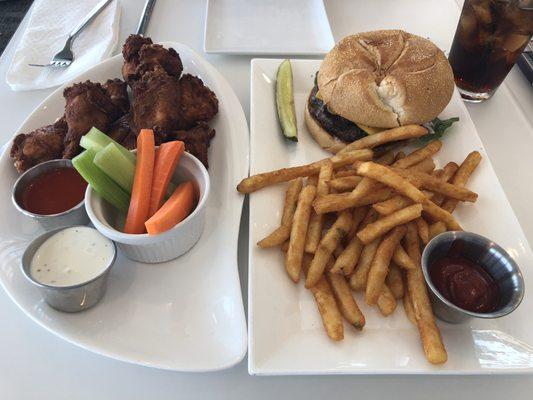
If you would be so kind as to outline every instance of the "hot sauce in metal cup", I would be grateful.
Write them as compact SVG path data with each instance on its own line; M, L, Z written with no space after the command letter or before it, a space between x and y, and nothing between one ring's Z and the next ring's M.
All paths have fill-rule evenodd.
M85 191L88 183L83 179L75 169L63 167L48 171L36 177L23 189L20 199L20 203L24 209L35 214L46 215L51 215L64 212L72 208L78 204L83 200Z
M458 254L457 247L454 243L448 254L432 263L429 268L429 274L431 280L437 289L444 297L455 305L465 310L480 313L487 313L495 310L498 304L499 298L499 289L498 284L490 274L482 267L478 264Z

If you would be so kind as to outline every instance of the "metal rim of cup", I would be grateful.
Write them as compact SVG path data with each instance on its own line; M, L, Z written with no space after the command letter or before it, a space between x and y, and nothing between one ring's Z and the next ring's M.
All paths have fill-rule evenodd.
M21 258L20 266L24 275L30 282L39 287L49 289L61 291L66 290L80 288L89 284L97 280L109 272L116 260L117 254L117 247L114 241L101 234L97 229L83 225L78 225L74 226L62 227L45 232L33 239L26 247ZM101 273L91 279L74 285L66 286L55 286L42 283L34 279L29 271L29 264L27 272L23 261L27 251L33 243L40 240L45 236L47 236L46 240L59 232L68 229L80 227L93 229L112 243L113 255L109 263Z
M493 241L481 235L472 232L456 231L447 231L436 236L428 242L422 254L422 260L421 264L422 270L426 283L434 295L443 303L455 311L471 317L486 319L493 319L502 317L507 315L514 311L521 303L523 299L525 290L525 285L522 273L518 265L505 249ZM478 239L496 249L499 253L503 255L506 259L513 267L520 279L523 290L521 291L517 300L511 307L507 308L505 307L501 309L486 313L479 313L466 310L457 306L443 296L440 292L434 285L429 275L427 262L425 262L428 257L424 255L433 249L429 246L433 242L437 242L442 238L450 235L459 236L469 235ZM480 266L485 269L483 265Z
M23 208L17 199L16 196L17 189L27 174L28 174L32 171L40 169L51 164L57 164L66 162L69 168L74 168L71 160L65 159L53 159L36 165L30 168L20 175L15 182L13 186L12 191L11 199L13 204L19 212L23 214L32 218L39 219L50 218L62 216L66 215L70 213L74 212L83 207L85 199L84 196L79 203L65 211L59 213L51 214L40 214L34 213Z

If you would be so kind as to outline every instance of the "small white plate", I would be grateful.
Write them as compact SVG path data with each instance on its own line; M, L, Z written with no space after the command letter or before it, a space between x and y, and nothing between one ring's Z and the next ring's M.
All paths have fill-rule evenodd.
M250 197L249 304L249 373L254 374L274 375L283 374L480 374L533 373L533 321L529 314L533 306L532 283L533 255L515 216L502 189L467 111L459 95L455 93L449 105L442 113L443 118L458 116L461 120L445 135L443 148L436 158L439 162L450 161L461 162L470 151L479 150L483 156L482 162L471 178L468 187L480 194L476 204L461 204L455 214L464 228L491 238L504 247L521 267L526 283L525 297L519 308L509 316L494 320L475 319L460 325L438 322L449 356L448 362L442 366L433 366L425 360L417 329L408 321L400 303L394 314L386 318L381 316L376 309L367 307L360 295L356 296L366 318L366 326L361 333L345 324L345 339L335 344L326 336L312 295L300 284L294 285L285 272L282 254L278 249L262 250L255 244L278 226L286 185L278 185L253 193ZM303 110L316 73L321 63L317 60L292 60L295 100L298 121L299 143L287 142L281 134L277 118L274 95L275 75L281 59L253 59L251 70L251 174L312 162L328 156L310 137L303 121Z
M199 371L220 370L234 365L244 358L247 348L245 319L237 263L237 241L243 198L234 189L238 180L248 172L248 128L242 108L234 92L219 72L187 46L176 43L161 43L167 47L173 47L180 55L186 72L199 76L216 94L219 100L219 113L211 124L217 131L211 145L209 161L211 182L211 193L207 204L205 229L198 243L186 254L170 262L150 265L131 261L120 254L110 274L107 293L98 305L84 312L71 314L55 311L42 302L37 290L25 280L20 269L20 257L25 247L41 230L34 221L29 221L14 209L10 197L12 186L18 175L9 156L9 144L0 159L0 257L0 282L13 301L34 321L61 338L94 352L120 360L153 367L181 371ZM52 122L64 112L63 88L58 88L34 110L20 128L18 132L27 132ZM118 55L90 69L75 80L103 82L109 78L121 77L122 56Z
M204 39L204 50L208 53L253 54L265 54L319 55L327 53L334 44L334 40L322 0L208 0Z

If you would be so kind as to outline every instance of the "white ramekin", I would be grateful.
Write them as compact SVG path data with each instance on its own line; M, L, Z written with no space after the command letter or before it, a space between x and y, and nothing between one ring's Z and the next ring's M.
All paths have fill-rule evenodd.
M104 200L89 186L85 194L85 204L89 218L98 231L108 238L114 241L125 255L132 260L147 263L159 263L174 259L185 253L197 243L203 231L206 211L206 205L210 188L210 182L208 172L200 161L195 157L185 152L181 158L171 181L176 184L188 180L193 180L198 186L199 200L195 209L188 217L166 232L157 235L139 234L125 234L114 227L123 225L124 217L111 205Z

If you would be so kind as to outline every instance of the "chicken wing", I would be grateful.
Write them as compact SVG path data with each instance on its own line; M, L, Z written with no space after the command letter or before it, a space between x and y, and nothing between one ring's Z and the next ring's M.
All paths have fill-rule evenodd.
M131 86L133 81L140 79L147 71L153 71L156 67L160 67L170 75L179 78L183 70L183 66L180 58L177 52L173 48L166 49L160 45L152 43L151 39L136 35L130 35L127 40L123 48L124 63L123 68L123 77Z
M129 112L130 104L127 89L127 84L123 81L117 78L107 80L103 87L107 92L112 102L121 110L122 114L125 114Z
M208 168L208 148L209 148L211 139L215 136L215 130L211 128L205 123L202 122L188 130L183 130L177 131L172 134L172 139L183 141L185 145L185 150L196 157Z
M188 74L184 74L179 81L180 95L180 100L179 104L180 110L180 114L179 129L188 129L194 126L196 123L201 121L206 122L212 119L218 112L218 100L215 94L209 88L205 86L200 78Z
M161 135L163 140L167 132L179 129L181 120L180 95L180 87L179 82L176 78L169 75L160 67L156 67L154 70L146 72L141 79L133 83L133 102L132 106L134 131L137 133L144 128L153 129L159 135Z
M14 166L21 173L37 164L54 159L61 158L64 146L63 145L64 137L67 131L67 125L64 116L53 124L39 128L27 134L20 134L15 137L10 151L10 155L14 160Z
M87 81L83 83L78 83L64 90L64 96L66 100L65 111L65 116L68 126L68 130L64 140L64 147L63 158L72 158L81 151L79 144L80 138L90 130L93 126L104 132L108 132L112 123L122 115L121 109L113 103L107 91L98 83Z
M139 52L142 46L146 44L149 45L153 43L150 38L146 38L140 35L131 34L126 40L123 46L122 52L124 60L122 71L123 77L126 82L130 82L130 81L136 74L137 68L139 64Z

